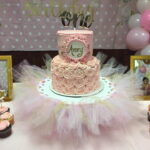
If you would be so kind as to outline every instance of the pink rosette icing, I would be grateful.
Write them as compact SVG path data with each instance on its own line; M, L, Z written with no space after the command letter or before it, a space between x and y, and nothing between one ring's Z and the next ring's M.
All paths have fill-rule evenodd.
M80 88L85 86L85 80L83 79L79 79L81 80L76 79L75 81L74 79L74 84L76 88Z
M93 68L89 68L91 69L87 69L87 75L88 77L92 77L94 75L95 71Z
M97 86L97 82L99 82L99 72L100 64L99 60L95 57L91 57L93 58L89 61L83 64L80 62L76 63L72 62L68 62L58 55L57 56L53 58L51 66L52 66L52 86L54 89L55 90L60 92L61 93L72 95L86 94L91 92L97 89L100 85ZM61 68L61 71L58 69ZM55 65L56 64L58 65ZM84 88L85 87L87 88Z
M85 85L89 83L89 80L87 76L84 78Z
M69 79L75 78L74 77L74 72L75 72L73 68L69 67L67 69L66 67L63 73L64 78Z
M71 95L77 94L76 93L76 92L74 88L74 87L71 88L67 90L69 91L66 91L66 94Z
M68 88L73 88L74 86L74 80L69 80L65 79L65 84L66 84Z
M74 72L74 76L78 79L81 79L85 77L85 74L83 69L79 67L77 68L76 68Z
M63 77L63 73L64 69L63 67L59 67L58 70L58 74L56 74L60 77ZM57 71L56 70L56 72L57 72Z
M0 131L4 130L8 127L9 127L10 124L9 121L5 120L1 122L0 123Z
M84 89L82 88L84 87L79 87L81 88L77 88L77 94L81 94L85 93L86 94Z

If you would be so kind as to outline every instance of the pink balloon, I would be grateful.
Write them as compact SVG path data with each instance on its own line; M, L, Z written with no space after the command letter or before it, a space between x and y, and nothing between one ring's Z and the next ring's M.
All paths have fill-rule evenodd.
M132 50L140 50L142 49L149 44L150 37L149 32L148 32L142 28L138 27L133 29L127 34L126 43L128 48Z
M150 31L150 10L146 10L146 12L145 10L141 17L140 21L141 27L143 27L145 30Z

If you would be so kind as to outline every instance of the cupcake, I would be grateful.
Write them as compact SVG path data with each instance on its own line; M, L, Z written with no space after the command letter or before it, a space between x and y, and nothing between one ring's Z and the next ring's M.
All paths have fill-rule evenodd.
M0 121L7 120L9 121L12 126L14 123L14 115L9 112L6 112L1 115L0 116Z
M10 112L10 108L5 106L0 106L0 115L6 112Z
M150 123L150 104L148 107L147 118Z
M0 138L4 138L9 136L9 134L10 136L12 131L11 130L11 125L9 121L5 120L4 121L0 121Z

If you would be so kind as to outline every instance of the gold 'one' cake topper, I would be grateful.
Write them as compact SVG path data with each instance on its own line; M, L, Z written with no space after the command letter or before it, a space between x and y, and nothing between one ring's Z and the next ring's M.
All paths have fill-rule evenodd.
M65 11L60 14L61 21L64 26L70 26L71 22L72 22L73 27L76 28L77 28L77 24L79 21L79 26L81 27L90 28L92 24L94 21L91 15L90 14L84 15L82 12L81 14L69 12L70 11Z

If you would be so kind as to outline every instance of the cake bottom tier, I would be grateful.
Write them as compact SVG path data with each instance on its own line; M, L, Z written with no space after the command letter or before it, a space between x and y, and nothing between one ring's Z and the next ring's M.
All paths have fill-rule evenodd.
M54 90L64 94L71 95L76 95L87 94L93 92L99 88L100 87L99 76L100 64L99 60L95 57L94 57L86 63L83 64L79 62L77 63L71 62L67 62L58 55L57 56L53 58L51 66L52 80L52 86Z

